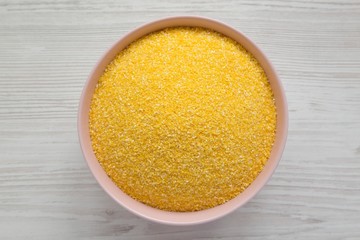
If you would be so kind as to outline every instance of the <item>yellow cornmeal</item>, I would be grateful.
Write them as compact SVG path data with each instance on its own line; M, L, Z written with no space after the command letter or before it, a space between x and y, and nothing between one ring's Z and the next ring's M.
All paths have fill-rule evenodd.
M260 173L270 154L275 137L276 113L273 94L264 71L255 58L240 45L227 37L211 30L201 28L175 27L153 33L134 42L116 56L108 66L98 82L91 104L89 121L92 144L96 157L108 175L118 187L133 198L153 207L170 211L195 211L209 208L222 204L236 196L247 188Z

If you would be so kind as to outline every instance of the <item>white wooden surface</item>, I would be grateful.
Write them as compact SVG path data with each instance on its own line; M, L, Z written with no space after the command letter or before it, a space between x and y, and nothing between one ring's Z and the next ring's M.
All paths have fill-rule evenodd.
M23 1L0 0L0 239L225 239L360 239L360 1L308 0L290 1L279 0L271 1L214 1L195 0L187 2L178 0L164 1L37 0ZM141 24L162 17L180 14L203 15L223 21L235 27L253 39L270 57L282 78L288 97L290 120L288 143L281 163L269 184L250 203L223 219L204 225L188 227L164 226L149 222L133 215L118 205L104 193L95 181L84 162L77 139L76 119L78 100L85 81L92 67L107 48L126 32Z

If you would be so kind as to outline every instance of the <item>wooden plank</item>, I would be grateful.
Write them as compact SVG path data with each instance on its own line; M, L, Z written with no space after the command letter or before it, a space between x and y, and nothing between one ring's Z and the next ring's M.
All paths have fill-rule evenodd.
M24 0L20 1L0 0L0 239L246 239L360 239L360 11L360 2L356 0L338 1L334 0L302 1L206 1L202 0L182 1L76 1ZM119 206L104 193L92 177L83 160L77 138L76 117L79 97L86 79L93 66L105 50L126 32L143 23L162 17L181 14L206 16L221 20L237 28L255 41L268 55L279 72L285 87L289 104L290 122L288 143L281 163L269 184L247 205L221 220L199 226L185 227L171 227L148 222L135 216Z

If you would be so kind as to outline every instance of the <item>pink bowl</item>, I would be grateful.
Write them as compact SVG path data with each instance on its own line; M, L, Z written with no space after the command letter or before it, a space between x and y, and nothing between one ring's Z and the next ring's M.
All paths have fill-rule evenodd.
M189 16L181 16L162 19L146 24L132 31L124 36L110 48L95 66L86 83L81 96L78 115L78 131L81 147L85 158L92 173L102 188L118 203L130 211L144 218L160 223L175 225L190 225L204 223L221 217L233 211L246 203L257 194L270 178L278 164L285 146L287 136L288 120L288 116L287 105L284 91L278 76L270 62L262 51L249 39L240 32L225 24L211 19L201 17ZM131 43L141 37L150 33L165 28L175 26L194 26L212 29L225 35L237 41L256 57L267 74L270 83L274 94L277 111L277 126L275 142L270 157L263 170L251 185L243 192L233 199L221 205L208 209L195 212L172 212L160 210L146 205L133 199L118 188L107 175L98 162L92 148L89 132L89 126L88 122L90 102L98 80L107 66L119 52Z

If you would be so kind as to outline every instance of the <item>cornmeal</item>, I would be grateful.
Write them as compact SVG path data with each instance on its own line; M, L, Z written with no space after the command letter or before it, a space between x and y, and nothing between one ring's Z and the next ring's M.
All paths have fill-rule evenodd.
M115 184L128 195L137 200L153 207L169 211L197 211L223 204L243 192L254 180L262 170L269 157L275 139L276 123L276 111L273 94L265 72L256 59L239 44L233 40L217 32L203 28L183 27L174 27L152 33L134 42L118 54L108 66L99 80L92 99L89 116L90 132L93 150L102 167Z

